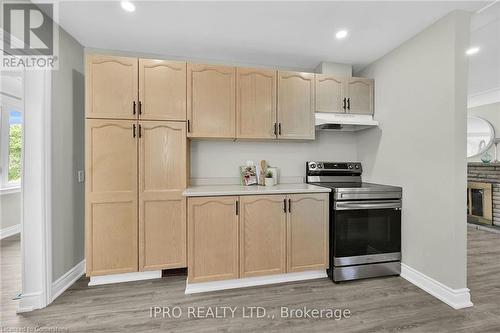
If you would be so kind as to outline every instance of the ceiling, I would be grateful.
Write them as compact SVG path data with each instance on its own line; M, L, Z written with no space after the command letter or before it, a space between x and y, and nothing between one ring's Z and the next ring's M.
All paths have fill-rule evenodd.
M475 55L470 57L469 64L469 95L473 95L495 89L500 90L500 1L473 16L471 23L471 28L470 45L479 47L480 51Z
M58 20L61 26L86 47L184 58L192 60L222 62L253 65L276 66L283 68L312 70L322 61L353 64L355 72L389 52L452 10L461 9L473 12L484 9L481 13L474 15L471 27L471 44L480 46L482 51L470 58L469 93L475 93L500 86L500 52L499 47L500 33L500 1L484 10L493 1L429 1L393 2L369 1L365 2L343 1L245 2L241 1L223 2L136 1L136 12L130 13L122 10L119 1L59 1ZM344 40L335 40L335 33L341 29L347 29L350 35Z
M476 10L488 3L475 1L413 2L310 2L193 2L135 1L136 11L132 13L122 11L119 1L59 1L59 24L87 47L177 56L190 58L306 69L315 68L322 60L353 64L355 69L359 69L379 58L435 21L455 9ZM335 32L340 29L349 29L349 37L341 41L335 39Z

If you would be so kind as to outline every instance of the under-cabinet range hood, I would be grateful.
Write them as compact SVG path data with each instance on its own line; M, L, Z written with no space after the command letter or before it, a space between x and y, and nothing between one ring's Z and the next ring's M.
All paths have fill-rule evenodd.
M379 125L378 121L374 120L372 115L345 114L331 113L319 112L315 112L315 124L316 130L339 131L357 131L375 127Z

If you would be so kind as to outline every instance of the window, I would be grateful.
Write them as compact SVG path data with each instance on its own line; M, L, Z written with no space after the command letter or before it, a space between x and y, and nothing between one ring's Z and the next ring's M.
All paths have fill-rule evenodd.
M0 189L19 187L21 184L22 141L23 133L22 122L22 112L21 103L3 95L2 93L1 100L1 118L0 137L1 141L0 154Z

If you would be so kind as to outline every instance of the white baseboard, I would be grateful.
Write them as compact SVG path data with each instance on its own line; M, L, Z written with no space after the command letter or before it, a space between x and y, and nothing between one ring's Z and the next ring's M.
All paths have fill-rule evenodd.
M401 263L401 277L402 277L423 290L447 304L455 309L460 309L474 306L470 299L470 291L468 288L456 289L452 289L445 285L410 267L403 263Z
M62 276L52 283L52 290L51 301L53 301L72 285L83 275L85 274L85 260L83 260L76 265L67 272Z
M186 282L185 294L201 293L205 292L221 290L247 287L281 283L314 279L323 278L327 277L326 270L313 270L315 271L310 271L291 273L266 276L244 278L227 280L193 283Z
M4 239L4 238L12 236L16 234L20 233L21 229L21 224L17 224L10 227L0 229L0 239Z
M162 271L160 270L158 271L153 271L137 272L118 274L107 275L97 276L90 277L90 281L87 285L92 286L107 284L127 282L153 279L157 279L162 277Z
M43 294L41 291L39 292L27 294L22 294L20 299L19 301L18 308L15 313L21 313L33 311L33 310L43 308L44 306Z

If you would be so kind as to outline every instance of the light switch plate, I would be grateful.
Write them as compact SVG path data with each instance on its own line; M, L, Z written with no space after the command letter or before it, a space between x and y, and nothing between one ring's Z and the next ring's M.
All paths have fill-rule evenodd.
M83 183L85 180L85 174L84 170L79 170L77 173L77 178L79 183Z

